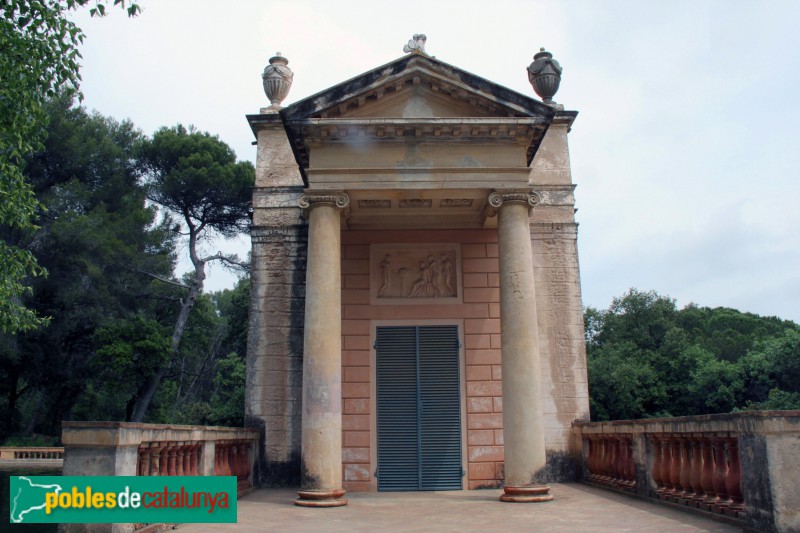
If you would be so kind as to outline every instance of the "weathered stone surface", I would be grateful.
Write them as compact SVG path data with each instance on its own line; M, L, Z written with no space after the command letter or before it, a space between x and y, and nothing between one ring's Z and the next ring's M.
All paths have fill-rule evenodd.
M636 487L640 495L649 496L654 454L652 450L637 451L636 446L650 446L653 436L699 436L733 438L737 440L741 467L741 487L746 507L743 520L748 527L760 531L795 532L799 530L798 513L800 506L800 492L797 481L799 475L797 458L800 453L800 411L762 411L656 419L601 422L577 422L573 434L576 439L584 439L597 435L627 435L633 437L637 480L644 480ZM588 447L582 446L585 455Z
M464 487L497 486L507 474L518 486L544 480L574 479L577 452L568 427L588 414L574 203L566 135L575 115L510 92L431 58L415 57L395 62L274 113L248 116L259 142L253 202L251 322L246 393L248 423L262 430L261 481L272 485L299 482L301 454L306 465L304 487L357 490L376 489L374 342L376 324L457 324L461 335L465 400L463 465L468 474ZM306 214L298 206L298 201L331 196L331 191L345 191L350 205L339 205L342 246L324 266L310 260ZM534 200L500 208L516 212L511 246L499 246L497 205L489 202L493 189L507 195L507 201ZM341 375L308 359L335 352L341 353ZM341 278L322 283L306 281L306 272L321 268L320 279L341 268ZM499 264L522 251L525 256L501 276ZM343 399L344 412L329 408ZM341 334L318 335L341 327ZM341 291L328 292L341 281Z

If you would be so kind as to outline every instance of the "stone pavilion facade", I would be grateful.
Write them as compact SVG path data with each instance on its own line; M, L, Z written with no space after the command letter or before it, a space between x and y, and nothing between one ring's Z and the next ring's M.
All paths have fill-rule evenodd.
M574 202L567 138L577 112L564 110L541 85L557 85L561 69L546 51L538 54L528 73L544 102L510 90L425 54L423 36L415 36L403 57L285 107L280 106L293 77L285 58L276 55L264 72L264 85L272 105L247 117L258 143L252 233L252 277L246 399L248 425L262 429L256 476L263 486L300 485L298 505L331 506L346 504L346 491L450 490L505 486L504 500L513 501L549 500L547 482L575 479L582 451L571 430L575 420L588 420L588 397Z

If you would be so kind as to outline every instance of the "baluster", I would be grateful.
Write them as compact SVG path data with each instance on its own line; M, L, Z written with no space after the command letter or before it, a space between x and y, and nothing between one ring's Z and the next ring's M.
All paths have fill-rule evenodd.
M623 490L628 489L630 480L629 463L629 454L630 450L628 438L626 436L622 436L620 440L620 485Z
M664 491L664 485L661 473L663 459L661 438L657 436L652 436L650 440L653 453L653 464L651 472L652 479L655 486L654 492L658 495Z
M661 439L662 445L662 468L661 473L662 481L664 484L664 489L662 493L665 497L675 491L673 483L672 485L671 472L672 457L671 450L671 445L669 437L666 436Z
M690 481L693 491L693 506L705 497L705 491L702 483L703 465L702 444L702 440L699 436L695 436L690 440L691 447L692 465L690 477Z
M157 447L158 443L152 443L153 448L150 454L151 458L150 465L150 476L158 476L160 471L160 462L161 458L159 449Z
M742 476L739 452L738 437L732 437L726 440L728 445L729 466L725 484L726 490L731 499L731 507L736 510L744 509L744 501L741 484L742 480Z
M608 484L612 486L616 485L616 460L618 452L617 443L616 437L610 437L608 439L608 448L609 452L608 465Z
M167 475L172 476L176 475L176 448L174 444L170 444L167 448L168 457L167 468Z
M192 448L190 456L190 471L191 475L195 476L199 474L198 470L199 466L198 466L200 458L201 448L201 444L195 444Z
M689 500L694 494L691 482L691 450L689 438L685 436L682 436L679 438L681 459L680 480L681 486L683 490L681 497Z
M236 441L230 444L228 453L229 463L229 467L230 475L236 476L238 479L238 447Z
M237 442L237 443L233 445L233 464L232 473L237 479L242 477L242 472L243 468L242 461L242 444Z
M252 446L251 442L245 442L242 447L241 451L242 455L243 466L241 475L245 480L249 480L251 472L250 451Z
M673 495L674 496L679 498L684 492L684 488L681 482L680 477L682 464L681 463L681 441L678 436L674 436L671 440L672 457L671 472L671 480L674 486Z
M592 482L596 481L596 453L597 451L596 446L596 442L593 435L588 435L590 436L586 436L585 441L588 448L586 463L589 474L587 480Z
M715 468L714 469L713 482L714 490L717 495L717 499L712 503L716 510L721 510L731 503L725 484L728 470L726 451L726 443L724 438L716 437L712 439L714 449Z
M615 467L615 486L618 488L624 488L625 484L625 474L624 470L625 462L625 455L624 438L617 436L615 440L616 444Z
M228 442L223 450L223 461L224 475L228 476L232 475L231 466L231 453L232 443Z
M628 448L628 453L627 457L628 463L628 481L629 487L632 491L637 485L636 466L634 455L633 440L632 436L627 438Z
M616 451L615 446L615 442L613 438L608 435L605 440L606 444L606 477L605 484L609 485L609 486L613 485L614 473L615 455Z
M620 487L624 490L628 488L630 480L629 463L629 451L630 453L629 439L624 435L620 437L620 448L619 467Z
M218 440L215 444L215 466L214 471L215 475L221 476L225 475L224 453L226 450L226 444Z
M611 471L610 467L611 461L611 442L608 436L603 435L601 438L601 443L602 461L600 467L601 477L598 481L602 484L606 485L610 483L611 477Z
M169 460L168 443L161 443L161 446L163 446L160 451L160 459L159 476L167 476L169 471Z
M221 461L221 471L220 475L226 476L230 475L230 467L229 458L230 448L230 444L226 442L221 447L220 459Z
M703 499L702 504L709 504L717 500L718 497L715 491L713 482L715 469L714 458L714 453L712 443L709 438L703 437L701 440L701 450L703 461L703 467L701 479L701 485L706 495ZM707 505L701 506L706 509Z
M186 448L185 443L176 443L175 464L175 475L180 476L184 476L184 467L183 469L184 461L184 457Z
M597 436L598 450L598 459L597 468L598 472L597 479L597 483L605 484L608 478L606 469L608 452L608 445L607 440L604 435Z
M138 453L137 476L144 476L149 474L149 457L150 455L147 449L143 447L138 449Z

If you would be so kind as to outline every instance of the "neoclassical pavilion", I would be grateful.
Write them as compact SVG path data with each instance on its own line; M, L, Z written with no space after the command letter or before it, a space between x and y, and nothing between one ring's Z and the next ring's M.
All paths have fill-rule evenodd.
M538 53L528 75L544 102L510 90L425 54L423 36L414 36L403 57L285 107L280 106L293 77L285 58L276 55L264 72L264 84L273 105L247 117L257 139L258 151L252 234L252 287L246 397L247 424L263 429L258 464L259 482L267 486L300 484L298 505L333 506L346 504L345 491L402 491L470 489L505 486L505 501L541 501L549 499L547 482L576 478L581 446L572 436L572 422L588 419L588 399L573 193L567 135L577 114L552 102L561 69L548 52Z

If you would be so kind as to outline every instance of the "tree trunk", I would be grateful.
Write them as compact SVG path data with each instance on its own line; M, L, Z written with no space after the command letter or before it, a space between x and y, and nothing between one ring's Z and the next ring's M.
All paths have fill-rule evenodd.
M36 389L35 394L34 406L31 412L31 416L22 434L29 436L33 434L42 409L42 405L45 395L43 389Z
M19 395L18 387L19 383L19 371L18 367L14 366L7 369L8 375L8 394L7 398L8 408L7 417L5 421L6 433L10 436L16 429L17 402Z
M205 278L205 262L199 259L196 252L197 237L199 230L187 219L190 228L189 247L190 256L195 268L195 276L189 289L189 293L183 301L173 332L171 342L171 353L170 362L162 367L153 375L147 388L137 403L135 410L131 418L131 422L142 422L151 403L169 367L176 358L183 335L192 309L196 301L197 296L202 292Z

